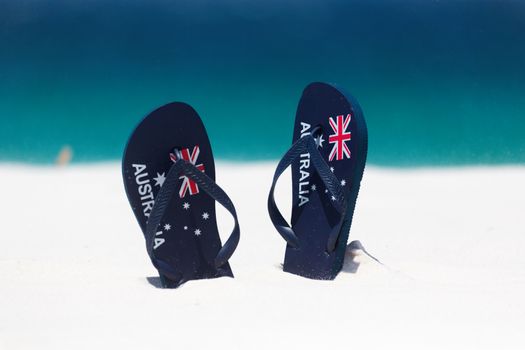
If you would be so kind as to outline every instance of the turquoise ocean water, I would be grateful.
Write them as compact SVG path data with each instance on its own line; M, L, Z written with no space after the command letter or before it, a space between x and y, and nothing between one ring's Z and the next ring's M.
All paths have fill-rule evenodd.
M335 82L343 86L360 100L368 122L370 142L369 161L374 164L399 166L525 163L525 1L482 1L366 0L218 1L206 0L160 1L0 0L0 160L46 163L53 162L62 146L71 145L77 162L119 159L128 136L138 121L152 109L170 101L187 101L199 112L207 127L216 156L223 159L243 161L278 158L290 143L296 104L305 85L313 81Z

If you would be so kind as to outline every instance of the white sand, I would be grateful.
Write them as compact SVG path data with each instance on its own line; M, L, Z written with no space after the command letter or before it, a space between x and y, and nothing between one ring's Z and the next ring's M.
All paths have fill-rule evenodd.
M241 242L231 262L236 278L189 282L177 290L156 289L146 278L157 276L146 254L142 235L126 200L118 164L75 166L60 169L0 164L1 219L0 248L0 349L82 349L87 348L164 349L278 349L372 349L525 349L525 167L406 170L371 169L366 170L350 238L361 241L364 247L387 266L382 266L363 254L348 258L345 269L335 281L312 281L280 271L285 244L271 224L266 212L266 199L274 164L259 164L244 166L219 163L218 180L237 206L242 230ZM277 193L283 209L290 203L285 177ZM221 225L226 236L232 223L223 210Z

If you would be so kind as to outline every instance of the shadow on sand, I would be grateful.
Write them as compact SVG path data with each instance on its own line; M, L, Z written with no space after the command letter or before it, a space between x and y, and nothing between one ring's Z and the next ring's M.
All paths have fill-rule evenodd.
M360 255L364 254L378 263L384 266L384 264L366 250L362 244L359 240L355 240L348 244L346 249L345 254L342 270L342 272L351 273L357 273L360 263L356 258ZM160 277L156 276L152 276L150 277L146 277L148 283L156 288L164 289L161 282ZM282 270L283 264L275 265Z
M355 240L348 244L346 249L345 256L341 272L351 273L355 273L359 270L360 262L356 260L357 256L364 254L366 255L378 263L382 265L385 265L367 251L359 240Z

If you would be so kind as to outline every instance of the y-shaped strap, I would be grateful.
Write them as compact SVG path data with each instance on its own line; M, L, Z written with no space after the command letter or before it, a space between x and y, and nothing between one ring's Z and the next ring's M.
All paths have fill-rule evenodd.
M178 159L171 167L165 180L155 199L155 203L148 220L146 228L146 237L148 254L156 267L159 267L167 273L176 274L166 263L158 262L154 255L153 249L155 232L161 220L176 189L176 184L181 173L193 180L208 194L228 210L233 217L235 222L233 230L230 236L218 253L214 261L216 269L227 262L234 252L238 244L240 236L240 229L235 208L232 202L225 192L209 177L190 163L182 159Z
M286 241L290 245L295 248L299 248L299 240L295 233L277 208L274 197L274 190L278 179L285 169L289 166L302 154L309 153L310 164L313 165L330 194L333 205L340 214L340 218L337 223L332 229L328 237L327 248L326 248L329 253L334 250L346 212L346 201L343 190L337 178L332 172L318 150L312 134L305 135L295 142L283 157L277 166L268 198L268 209L270 217L277 230Z

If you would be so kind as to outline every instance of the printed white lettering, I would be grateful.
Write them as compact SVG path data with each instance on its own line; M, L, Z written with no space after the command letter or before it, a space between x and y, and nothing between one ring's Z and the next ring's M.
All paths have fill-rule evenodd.
M154 201L154 195L152 191L152 186L150 182L149 176L147 172L145 172L146 168L146 164L132 164L132 167L136 170L134 171L135 181L137 185L139 185L137 190L140 197L142 207L144 216L149 217L151 211L153 207Z

